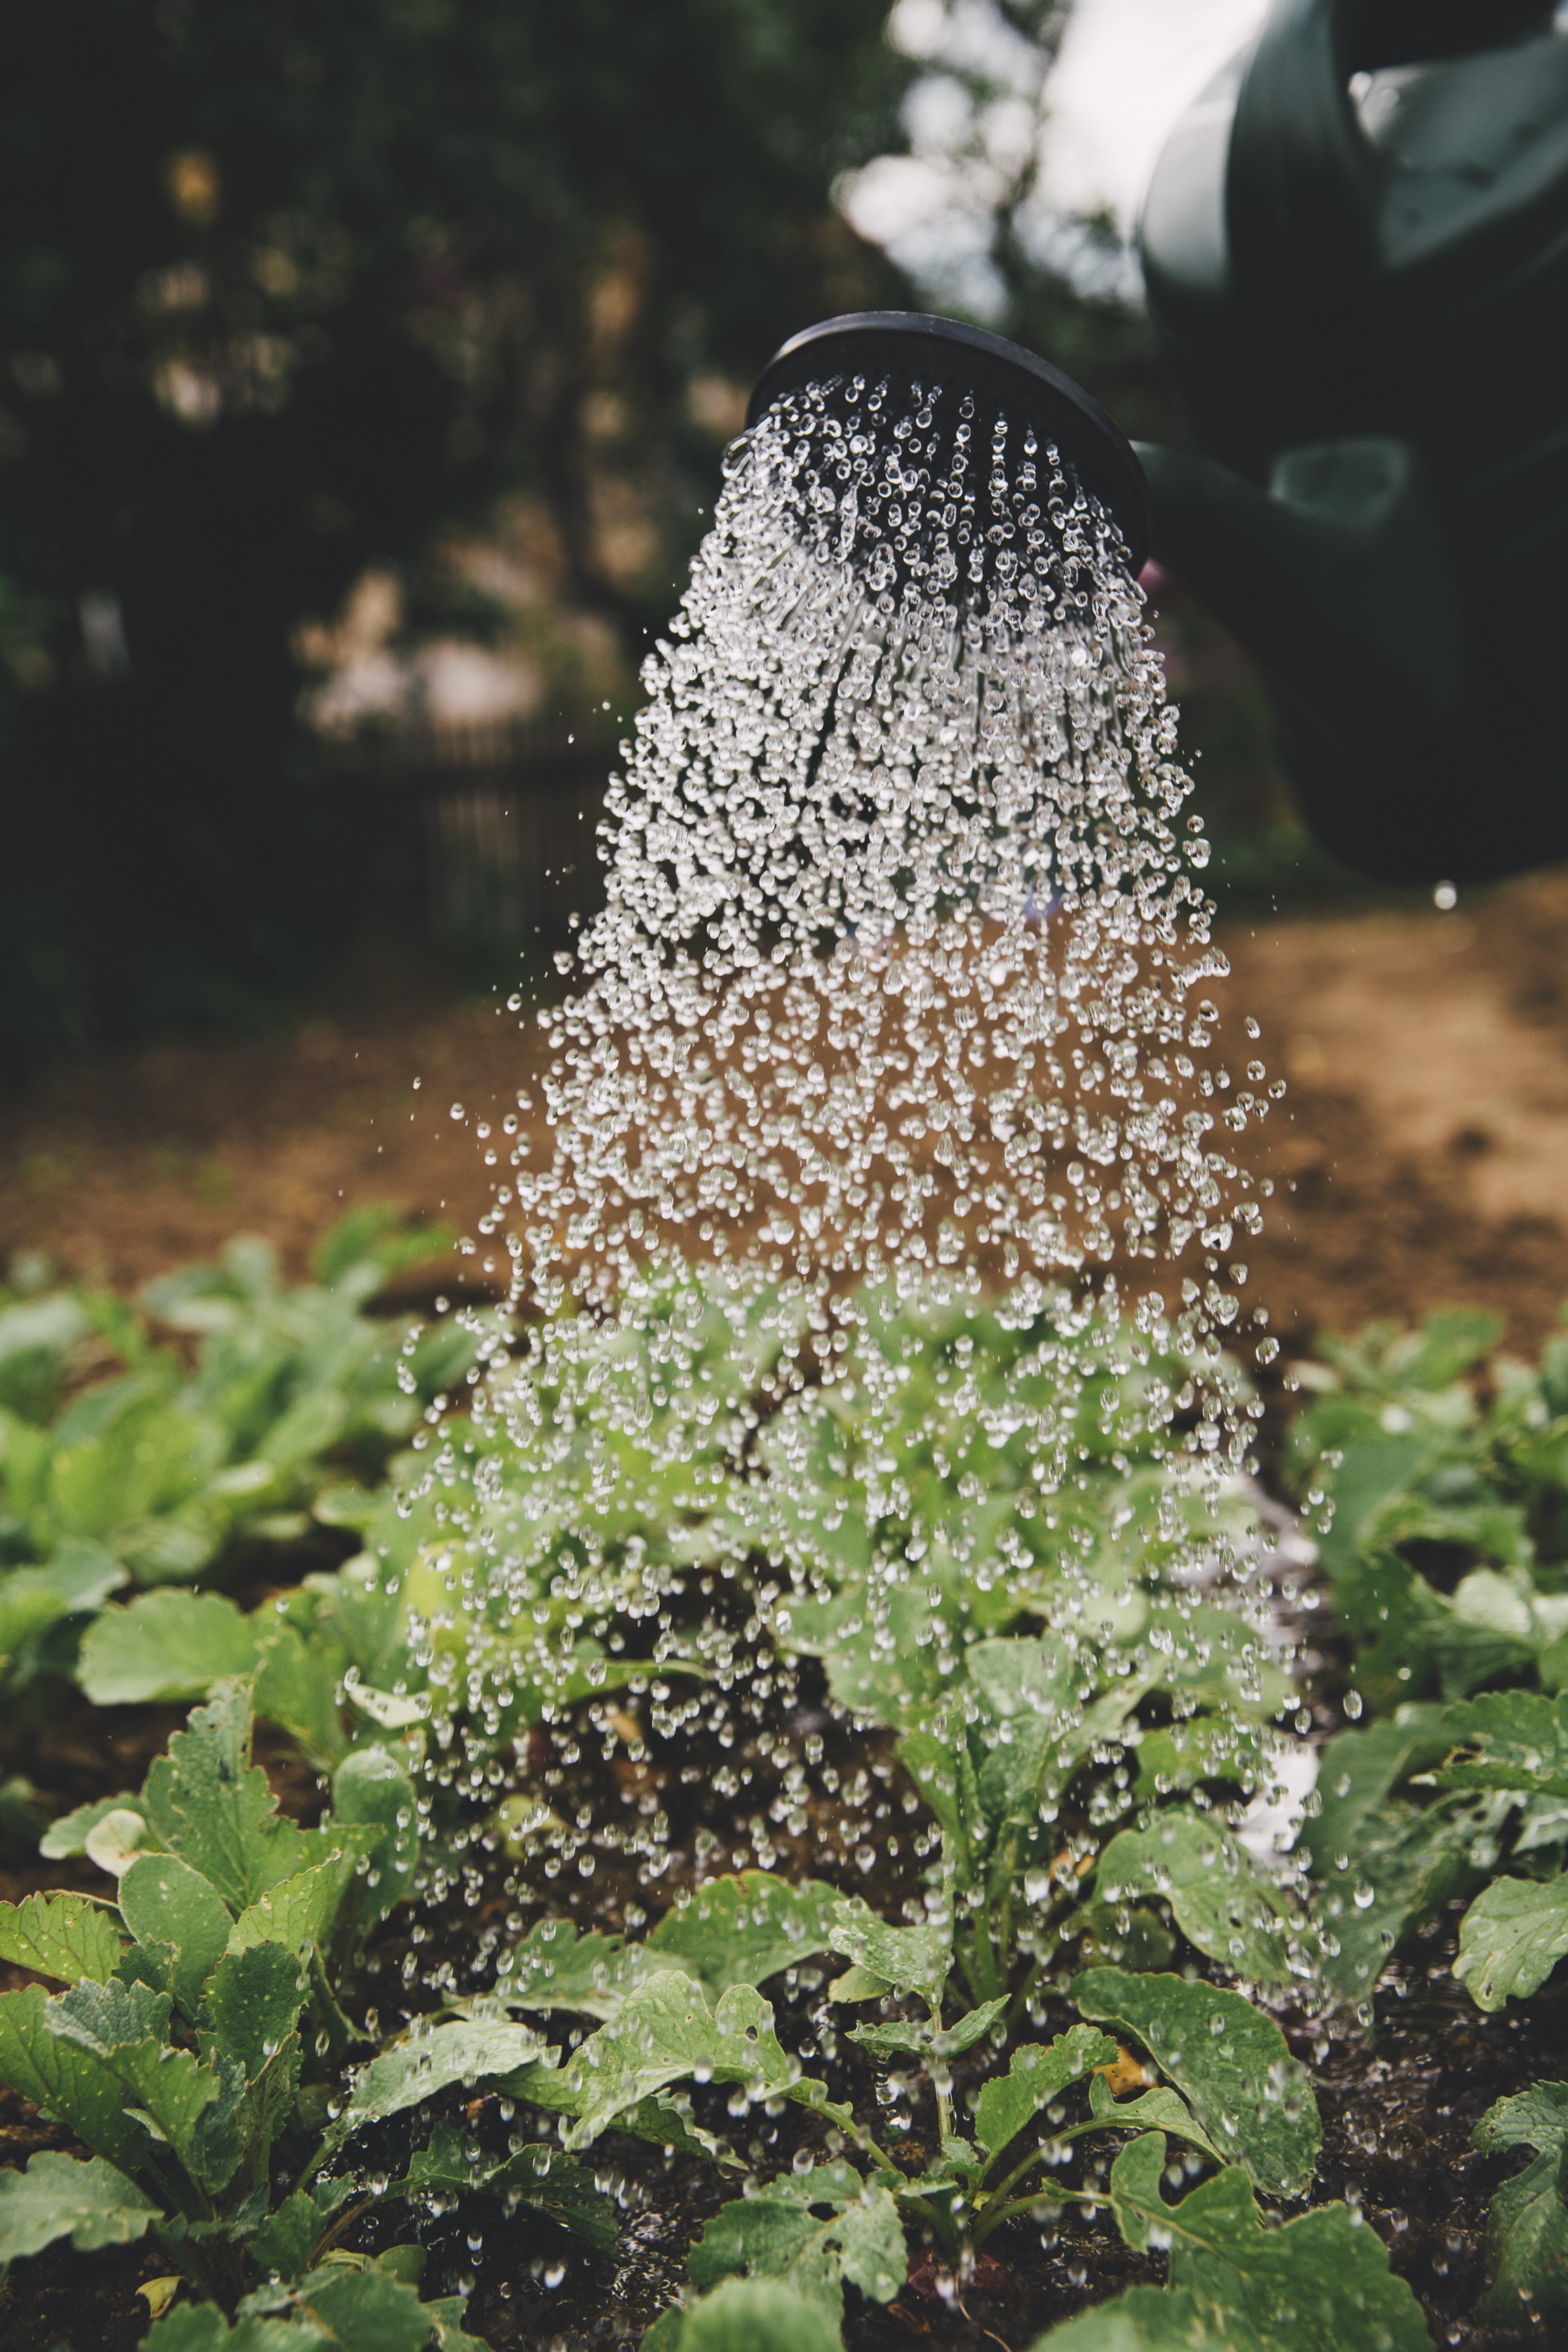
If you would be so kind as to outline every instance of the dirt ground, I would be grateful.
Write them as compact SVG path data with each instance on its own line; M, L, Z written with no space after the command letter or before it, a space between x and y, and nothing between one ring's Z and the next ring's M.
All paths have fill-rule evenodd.
M1443 1303L1486 1302L1507 1313L1513 1347L1534 1347L1568 1297L1568 874L1556 872L1464 897L1453 912L1407 904L1230 920L1222 934L1233 965L1224 1029L1237 1061L1257 1050L1289 1086L1250 1155L1279 1188L1269 1228L1250 1254L1252 1294L1288 1340L1384 1316L1408 1319ZM538 1045L497 994L457 1006L405 1008L341 1024L313 1020L289 1039L163 1051L63 1076L47 1094L0 1108L0 1255L42 1249L61 1271L130 1283L214 1250L237 1230L268 1234L295 1270L333 1217L360 1202L386 1199L469 1228L489 1198L477 1123L500 1118L538 1068ZM1247 1045L1240 1022L1248 1012L1262 1024L1261 1045Z

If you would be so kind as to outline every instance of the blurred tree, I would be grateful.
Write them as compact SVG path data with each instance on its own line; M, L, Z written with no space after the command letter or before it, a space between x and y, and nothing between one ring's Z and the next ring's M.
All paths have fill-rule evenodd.
M0 663L16 689L0 713L0 1054L13 1069L205 1015L240 1019L274 1001L365 883L300 749L300 623L331 616L368 563L414 570L457 524L479 524L505 490L531 494L554 526L566 595L608 620L629 652L667 604L713 472L731 377L744 381L784 333L821 312L888 297L894 275L834 212L834 177L894 139L908 68L883 42L881 0L0 0ZM611 520L630 501L642 528L613 558Z

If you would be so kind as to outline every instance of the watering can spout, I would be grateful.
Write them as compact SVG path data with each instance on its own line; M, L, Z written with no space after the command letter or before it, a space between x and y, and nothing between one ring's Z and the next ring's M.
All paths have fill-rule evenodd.
M1154 557L1205 600L1265 670L1277 692L1289 770L1313 830L1346 860L1394 878L1425 879L1488 863L1473 782L1480 762L1467 672L1465 622L1452 562L1415 451L1400 439L1360 438L1289 450L1275 459L1267 490L1204 456L1136 444L1151 488Z

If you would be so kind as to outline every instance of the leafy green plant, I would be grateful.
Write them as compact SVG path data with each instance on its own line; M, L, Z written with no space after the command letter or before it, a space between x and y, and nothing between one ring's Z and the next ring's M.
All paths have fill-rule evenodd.
M1177 2344L1196 2313L1219 2344L1249 2315L1248 2347L1351 2343L1352 2320L1400 2347L1427 2343L1411 2292L1389 2274L1381 2246L1338 2205L1268 2228L1255 2196L1300 2196L1314 2171L1321 2127L1310 2088L1273 2021L1237 1994L1168 1974L1090 1969L1070 1989L1082 2021L1047 2041L1013 2037L1005 1998L964 2011L948 1920L890 1927L858 1899L757 1872L707 1884L637 1946L545 1920L507 1955L492 2006L515 2013L578 2012L601 2021L563 2064L552 2054L521 2068L502 2087L559 2116L567 2149L584 2149L612 2126L733 2164L733 2155L693 2118L689 2084L731 2084L731 2113L766 2102L798 2104L829 2128L826 2152L722 2206L690 2252L688 2275L700 2299L668 2314L647 2340L658 2352L728 2343L754 2313L787 2345L836 2341L847 2282L874 2302L890 2303L904 2283L911 2236L963 2276L994 2231L1021 2215L1108 2203L1130 2245L1180 2245L1170 2297L1142 2293L1149 2330L1126 2341ZM876 2131L784 2050L759 1982L826 1949L850 1962L826 1992L829 2009L879 2001L880 2017L847 2032L889 2080ZM1109 2189L1070 2187L1054 2176L1078 2141L1109 2133L1138 2133L1112 2167ZM897 2140L907 2069L919 2069L935 2102L933 2131L913 2161ZM1106 2074L1125 2057L1103 2022L1142 2045L1163 2081L1127 2101L1115 2097ZM1174 2209L1163 2197L1168 2134L1217 2170ZM1322 2307L1307 2338L1290 2335L1289 2323L1310 2300ZM975 2082L955 2100L952 2067L967 2055ZM1083 2103L1077 2120L1066 2120L1068 2094Z
M417 1854L416 1789L385 1749L357 1750L333 1775L331 1811L309 1832L279 1813L263 1771L251 1763L249 1689L233 1682L195 1712L136 1795L100 1800L56 1823L45 1843L52 1855L83 1853L118 1878L117 1901L64 1893L0 1906L0 1958L42 1979L0 1997L0 2077L70 2129L91 2155L35 2154L25 2170L0 2172L0 2263L27 2255L65 2236L81 2251L153 2235L198 2303L163 2318L146 2341L165 2352L225 2343L237 2315L237 2343L272 2345L259 2323L371 2351L461 2342L459 2302L421 2306L407 2276L419 2266L415 2247L376 2262L343 2253L337 2242L363 2207L353 2171L328 2172L355 2135L450 2089L517 2068L542 2050L536 2033L500 2019L437 2024L355 2065L340 2100L338 2078L366 2042L341 2007L342 1972L364 1937L409 1889ZM477 2173L450 2128L438 2126L396 2192L419 2199L452 2180L538 2206L603 2248L611 2208L569 2160L508 2159Z
M444 1227L402 1228L394 1212L369 1208L345 1218L320 1244L313 1285L283 1287L270 1247L258 1241L236 1240L220 1265L192 1267L148 1286L144 1303L157 1324L198 1342L194 1370L173 1345L154 1342L145 1316L107 1294L58 1292L21 1298L0 1309L0 1672L14 1688L39 1669L69 1670L82 1624L128 1585L177 1585L222 1574L225 1552L240 1541L287 1544L308 1531L314 1510L333 1523L329 1490L351 1475L378 1478L394 1447L414 1430L431 1398L462 1383L477 1343L465 1328L374 1318L365 1306L403 1268L450 1245ZM165 1676L153 1696L198 1696L216 1675L238 1671L232 1643L204 1678ZM79 1364L101 1373L106 1356L124 1369L74 1386Z

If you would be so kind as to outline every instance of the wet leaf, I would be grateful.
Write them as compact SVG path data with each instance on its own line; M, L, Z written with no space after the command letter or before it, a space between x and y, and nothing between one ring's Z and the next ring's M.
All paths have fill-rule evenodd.
M1157 2131L1131 2143L1117 2158L1110 2180L1110 2204L1122 2236L1136 2252L1168 2244L1171 2287L1190 2292L1203 2316L1222 2336L1234 2328L1249 2330L1264 2346L1296 2352L1348 2352L1348 2347L1378 2345L1386 2352L1431 2352L1422 2311L1407 2284L1389 2270L1386 2252L1373 2231L1340 2203L1318 2208L1278 2227L1267 2227L1244 2169L1233 2164L1192 2191L1178 2206L1165 2203L1161 2185L1166 2153L1165 2137Z
M120 1882L120 1906L127 1925L140 1943L172 1942L177 1951L168 1987L184 2015L194 2021L200 2005L203 1988L228 1945L235 1920L210 1881L175 1854L142 1854L124 1871Z
M111 1907L84 1895L30 1895L18 1905L0 1904L0 1960L71 1983L85 1976L101 1981L110 1975L126 1944Z
M1461 1922L1458 1952L1452 1973L1468 1986L1479 2008L1489 2012L1500 2009L1508 1999L1526 1996L1536 1991L1568 1949L1568 1876L1542 1882L1503 1876L1494 1879L1469 1906Z
M935 1924L918 1927L895 1927L885 1924L861 1898L839 1896L832 1908L830 1948L896 1990L915 1994L939 2004L952 1964L951 1932L943 1926Z
M32 2155L25 2170L0 2169L0 2269L16 2258L33 2254L67 2234L79 2252L135 2241L142 2236L158 2210L135 2184L100 2156L85 2161L62 2154L45 2151Z
M1273 1885L1261 1876L1238 1842L1223 1825L1197 1812L1173 1810L1159 1814L1146 1830L1123 1832L1111 1840L1100 1857L1095 1882L1097 1895L1113 1907L1158 1894L1168 1902L1180 1931L1200 1950L1237 1974L1263 1985L1277 1986L1289 1981L1286 1931L1289 1909Z
M357 1749L341 1763L331 1780L333 1824L375 1829L381 1833L366 1853L363 1871L351 1882L340 1913L346 1927L361 1935L389 1915L411 1885L418 1851L417 1802L410 1779L383 1746Z
M1447 1710L1445 1725L1452 1748L1463 1751L1433 1774L1439 1786L1458 1789L1512 1791L1568 1798L1568 1693L1552 1701L1535 1692L1510 1691L1489 1693Z
M248 1692L241 1683L222 1685L209 1704L194 1709L184 1730L172 1736L167 1755L153 1760L142 1797L149 1821L164 1843L208 1879L237 1914L304 1865L303 1834L294 1822L280 1816L266 1774L250 1762L252 1718Z
M1305 2069L1292 2058L1278 2024L1235 1992L1171 1975L1133 1975L1113 1969L1095 1969L1077 1978L1070 1993L1081 2011L1096 2021L1116 2024L1140 2040L1186 2099L1216 2147L1241 2160L1258 2186L1273 2195L1300 2195L1312 2179L1322 2130Z
M150 2146L144 2128L126 2114L125 2087L117 2076L89 2052L54 2034L49 2028L49 1998L40 1984L0 1996L0 2078L68 2126L84 2144L123 2171L134 2174L145 2161Z
M785 2174L752 2197L730 2202L709 2222L688 2259L688 2273L699 2290L711 2289L724 2277L743 2272L784 2282L838 2322L843 2313L842 2280L847 2278L875 2302L890 2303L906 2281L908 2260L903 2227L894 2200L877 2180L866 2181L847 2163L819 2164L805 2175Z
M795 1885L773 1874L758 1871L710 1880L666 1915L646 1938L646 1949L697 1976L713 1999L733 1984L758 1985L781 1969L839 1947L834 1942L834 1921L843 1899L836 1888L808 1880Z
M1489 2291L1477 2306L1476 2316L1488 2325L1509 2327L1568 2319L1568 2084L1541 2081L1523 2093L1497 2102L1477 2124L1471 2144L1489 2155L1523 2146L1536 2151L1533 2163L1493 2194L1488 2215Z
M991 2078L981 2089L975 2113L975 2137L988 2157L995 2158L1060 2091L1096 2067L1111 2063L1118 2055L1115 2042L1091 2026L1079 2025L1056 2037L1049 2045L1026 2045L1013 2052L1007 2074Z
M565 2137L569 2148L586 2147L626 2111L667 2086L688 2078L741 2084L754 2097L800 2095L798 2071L776 2040L771 2005L752 1987L732 1986L710 2011L701 1987L682 1973L660 1970L629 1995L616 2019L599 2029L562 2071L562 2095L573 2098L576 2119Z
M427 2146L411 2156L408 2173L399 2189L416 2194L441 2189L479 2191L502 2200L509 2210L519 2202L558 2221L597 2252L610 2253L619 2234L620 2214L615 2200L597 2188L591 2173L561 2149L536 2144L501 2160L481 2155L470 2159L465 2152L465 2135L454 2126L438 2124Z
M1089 2111L1094 2120L1110 2127L1140 2131L1161 2130L1173 2134L1222 2165L1226 2160L1177 2092L1162 2085L1132 2098L1118 2101L1105 2074L1096 2071L1089 2083Z
M905 2051L945 2059L963 2053L989 2032L1008 2008L1008 1999L1005 1994L966 2013L950 2028L940 2028L929 2021L895 2020L849 2030L848 2038L880 2057Z
M503 1954L498 1965L496 1995L517 2009L547 2013L558 2009L606 2021L616 2013L627 1994L650 1973L644 1946L627 1946L621 1937L594 1932L583 1935L569 1921L545 1917ZM673 1955L668 1965L679 1966Z
M254 2084L293 2032L309 1990L300 1959L280 1943L258 1942L219 1957L203 2003L203 2024L225 2055L243 2064L248 2081Z
M382 2053L354 2074L349 2101L328 2137L334 2146L368 2123L378 2122L418 2104L454 2084L468 2085L487 2077L507 2074L536 2059L543 2047L539 2036L526 2026L502 2021L442 2023Z
M1190 2291L1138 2287L1112 2302L1096 2306L1058 2326L1037 2341L1032 2352L1276 2352L1275 2346L1263 2344L1238 2312L1215 2317Z

